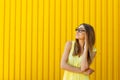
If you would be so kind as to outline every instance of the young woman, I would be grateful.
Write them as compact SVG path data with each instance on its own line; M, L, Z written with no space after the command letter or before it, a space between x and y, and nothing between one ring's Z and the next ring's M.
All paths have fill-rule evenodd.
M84 24L80 24L76 29L76 39L73 41L68 41L66 44L63 55L61 61L61 68L64 69L64 73L63 80L89 80L89 76L93 71L94 73L94 70L90 68L89 67L96 53L96 49L94 48L95 40L95 35L93 27L91 25L83 23Z

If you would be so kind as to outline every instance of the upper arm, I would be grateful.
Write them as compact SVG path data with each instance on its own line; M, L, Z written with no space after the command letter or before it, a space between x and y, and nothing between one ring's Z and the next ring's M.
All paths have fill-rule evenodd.
M65 44L63 55L61 61L61 65L63 65L67 62L69 54L71 49L72 43L73 42L70 41L66 42L66 46Z

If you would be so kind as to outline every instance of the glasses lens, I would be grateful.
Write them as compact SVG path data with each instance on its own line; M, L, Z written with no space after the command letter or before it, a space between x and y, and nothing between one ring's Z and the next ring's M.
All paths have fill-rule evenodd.
M85 30L81 29L75 29L75 31L81 32L85 32Z

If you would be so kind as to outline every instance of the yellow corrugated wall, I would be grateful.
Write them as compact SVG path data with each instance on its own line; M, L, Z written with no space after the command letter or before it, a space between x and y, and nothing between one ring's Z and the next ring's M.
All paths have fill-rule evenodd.
M80 24L84 22L93 25L95 30L96 36L96 43L95 45L97 49L97 54L92 65L90 66L96 71L90 76L90 80L120 80L120 68L119 70L120 64L119 60L120 58L120 40L119 36L120 28L120 0L0 0L0 80L62 80L63 76L63 70L60 69L60 61L64 50L65 42L69 40L74 40L75 33L74 29Z

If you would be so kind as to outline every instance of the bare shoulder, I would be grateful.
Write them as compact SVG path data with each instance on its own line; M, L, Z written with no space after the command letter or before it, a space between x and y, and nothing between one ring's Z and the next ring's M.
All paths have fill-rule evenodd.
M67 41L66 43L66 47L71 47L72 45L72 41Z
M72 41L67 41L65 45L65 50L64 48L65 52L65 53L69 53L70 50L72 46Z

